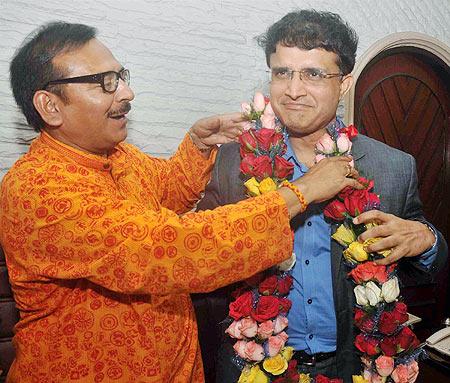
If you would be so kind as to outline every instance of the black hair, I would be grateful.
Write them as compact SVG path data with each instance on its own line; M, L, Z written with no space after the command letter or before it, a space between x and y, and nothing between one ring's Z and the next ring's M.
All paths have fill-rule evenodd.
M63 77L65 68L58 68L53 64L53 60L57 55L71 51L81 47L96 36L96 29L87 25L62 22L52 22L42 26L36 30L28 37L18 49L14 55L10 65L10 81L13 94L17 104L20 108L25 116L28 122L36 131L40 131L44 126L44 122L34 106L33 102L33 98L36 91L44 88L48 82L57 78ZM61 87L56 86L51 90L65 98Z
M288 13L288 14L268 28L266 32L256 38L257 42L265 51L267 65L270 66L270 55L276 52L276 45L280 44L287 47L295 47L305 50L309 50L319 48L335 53L338 57L337 65L339 66L341 72L345 75L351 72L354 66L358 39L356 32L338 14L313 10L301 10Z

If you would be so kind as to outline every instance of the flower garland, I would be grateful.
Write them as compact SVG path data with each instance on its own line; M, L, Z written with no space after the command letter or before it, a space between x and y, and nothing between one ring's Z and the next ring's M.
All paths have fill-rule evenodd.
M234 362L243 369L238 383L282 383L295 382L338 383L343 381L336 379L331 380L321 374L313 380L306 374L299 373L296 360L291 360L294 352L292 347L285 346L288 336L285 330L288 325L287 314L293 303L286 297L292 286L292 277L289 271L295 263L295 254L291 258L266 273L262 273L251 281L247 287L236 292L236 298L230 305L229 316L232 322L226 330L227 334L238 341L234 344L235 355ZM248 178L245 184L249 196L257 196L277 189L282 182L292 175L294 165L282 157L286 151L284 130L274 113L268 99L257 91L252 103L242 103L240 108L249 121L248 129L240 136L241 172Z
M362 354L361 358L363 369L362 375L353 376L353 383L382 383L386 382L405 383L413 383L419 374L417 360L423 351L416 336L406 324L408 317L406 305L399 298L400 291L398 279L396 275L396 263L388 266L378 265L374 261L389 255L390 250L374 253L366 253L365 247L381 238L371 238L362 243L357 242L357 236L376 224L358 225L353 224L353 218L365 211L380 208L380 198L372 192L374 182L361 177L358 181L367 187L359 190L347 188L340 192L337 197L324 208L324 215L334 221L343 222L331 237L345 248L343 254L346 264L351 270L348 274L355 284L354 291L356 302L354 313L354 324L360 331L353 343ZM330 129L319 141L316 147L316 163L327 156L344 155L349 154L351 147L350 139L358 135L353 125L343 129Z

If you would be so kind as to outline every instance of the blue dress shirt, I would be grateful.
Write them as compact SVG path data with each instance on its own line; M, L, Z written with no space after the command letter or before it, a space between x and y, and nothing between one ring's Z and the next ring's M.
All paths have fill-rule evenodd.
M287 344L297 350L304 350L310 354L321 352L331 352L336 350L336 320L334 304L331 265L331 225L324 220L323 205L310 205L306 211L292 220L291 225L294 230L294 250L297 260L292 272L293 280L293 286L288 297L293 303L288 315L289 324L287 331L289 338ZM286 136L287 151L283 157L294 163L294 170L293 179L303 176L308 170L306 166L298 161L288 139ZM436 244L419 258L423 266L429 267L435 258L437 248Z

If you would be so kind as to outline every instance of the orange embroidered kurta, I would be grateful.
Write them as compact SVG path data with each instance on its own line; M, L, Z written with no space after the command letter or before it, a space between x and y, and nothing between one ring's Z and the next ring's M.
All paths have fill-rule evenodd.
M209 291L249 276L287 258L293 251L286 204L276 192L211 211L196 213L190 211L208 180L214 158L204 160L189 138L185 138L175 155L167 160L148 157L130 144L121 143L109 158L83 153L61 143L42 133L32 144L28 153L17 162L4 178L1 188L1 243L4 249L14 294L21 316L14 339L17 354L8 377L9 382L180 382L203 382L203 374L195 319L189 293Z

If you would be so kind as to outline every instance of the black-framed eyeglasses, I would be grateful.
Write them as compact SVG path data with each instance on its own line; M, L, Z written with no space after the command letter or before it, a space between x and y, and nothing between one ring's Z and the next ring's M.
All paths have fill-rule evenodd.
M267 71L270 73L272 81L278 83L282 83L293 80L294 73L299 73L300 79L305 83L314 85L318 85L322 83L327 79L335 77L341 77L344 75L341 73L325 73L322 69L314 68L307 68L300 70L293 70L289 68L285 67L274 67Z
M103 90L108 93L113 93L117 90L119 79L122 79L128 86L130 82L130 73L128 69L123 68L118 72L114 71L110 71L94 74L75 77L59 79L50 81L45 85L44 90L50 85L64 84L71 83L96 83L100 84Z

